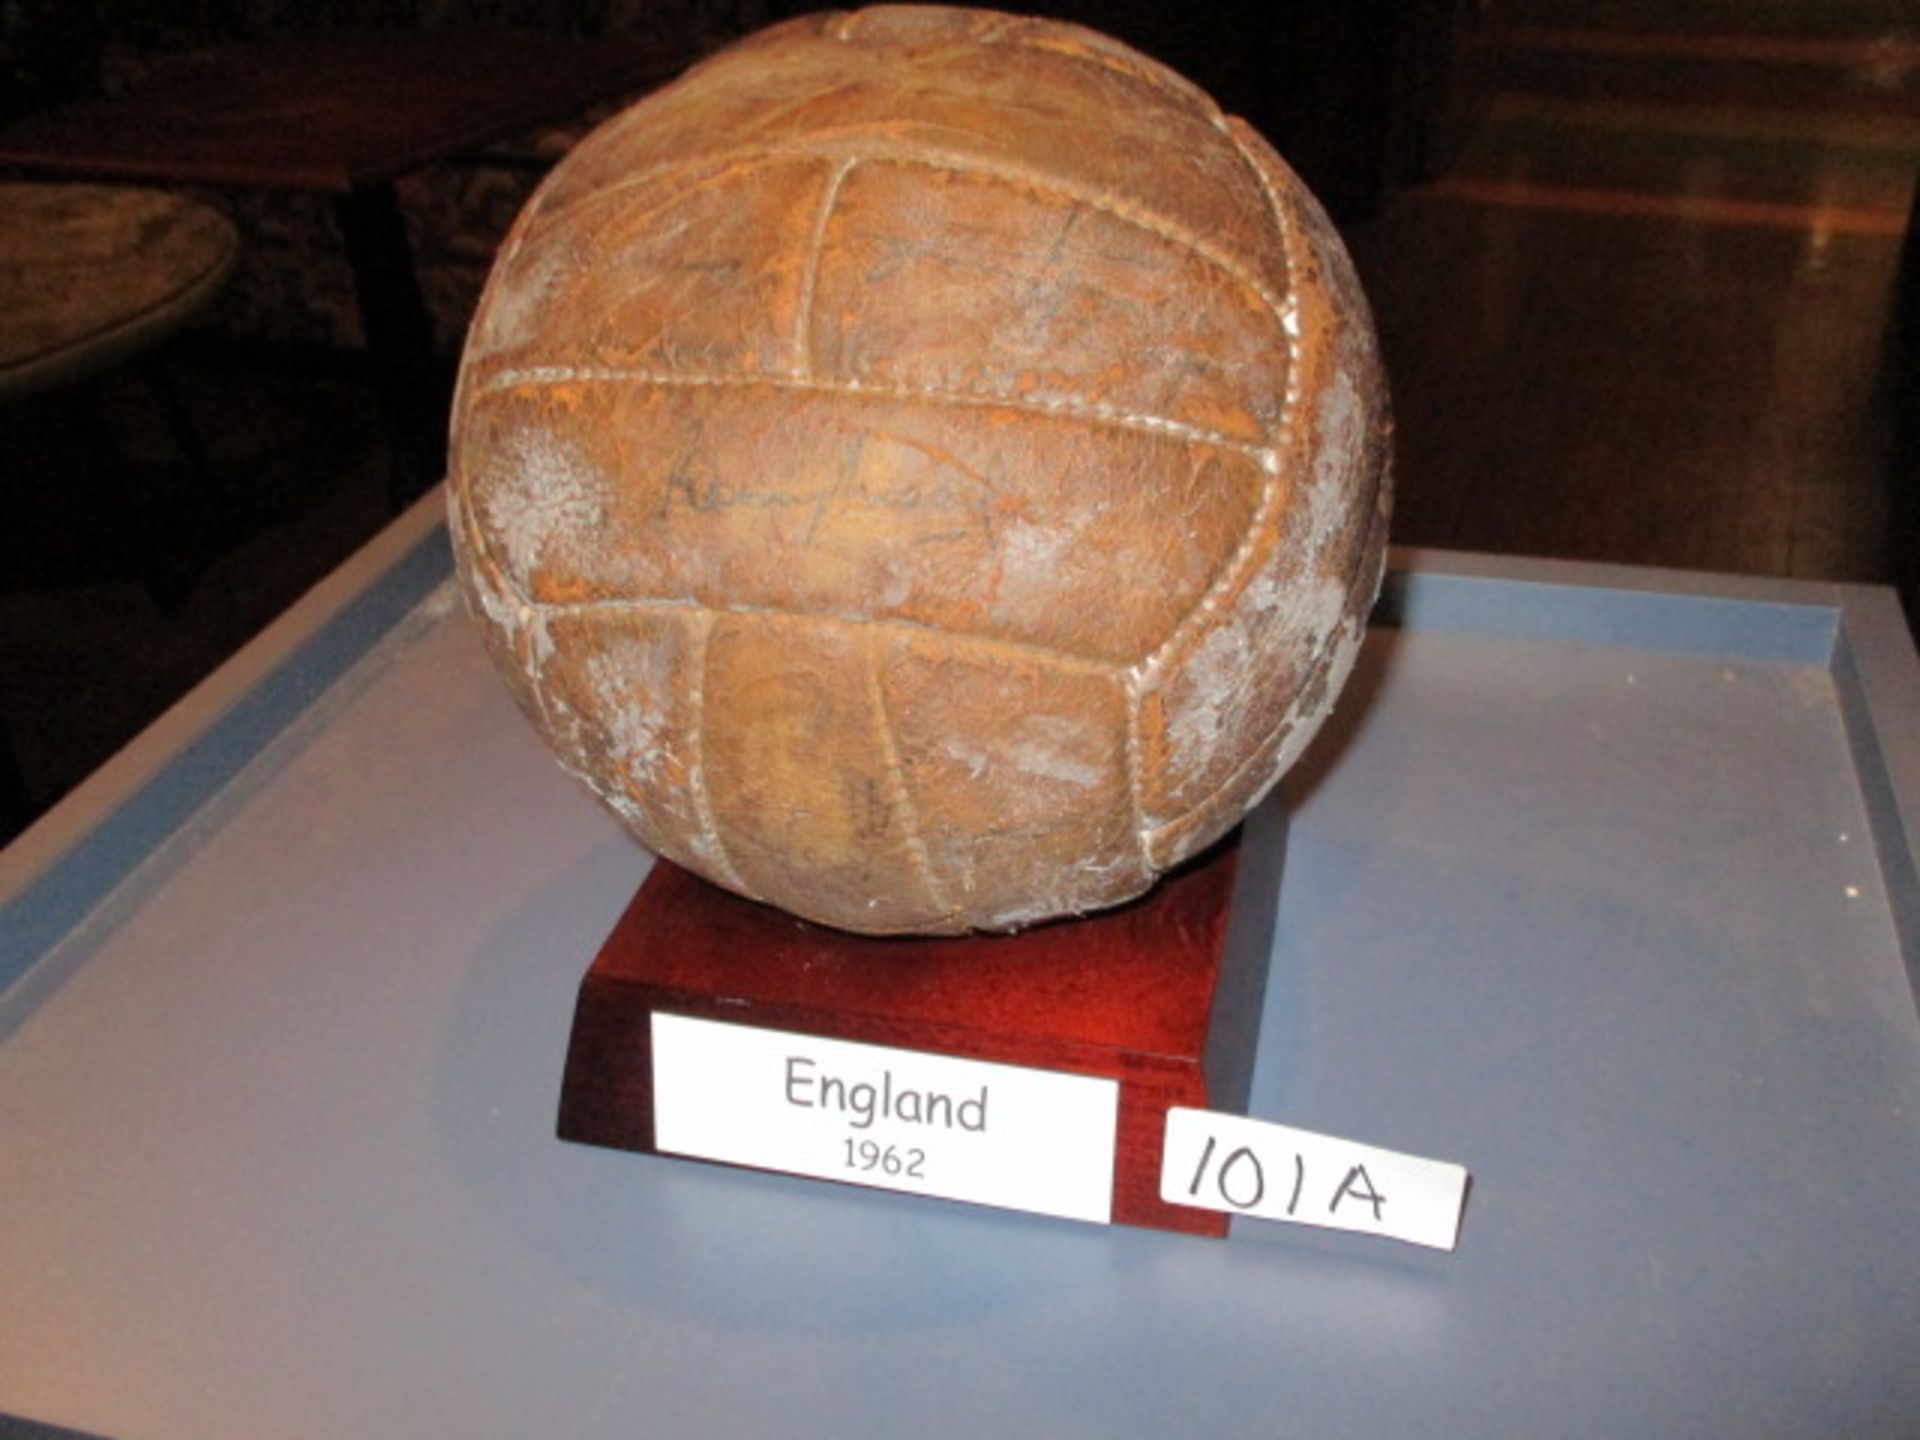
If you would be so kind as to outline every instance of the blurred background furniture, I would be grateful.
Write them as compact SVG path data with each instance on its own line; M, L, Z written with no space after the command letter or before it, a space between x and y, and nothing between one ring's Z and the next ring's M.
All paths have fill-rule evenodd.
M149 586L163 606L176 602L211 542L219 498L205 447L159 347L211 305L232 270L240 243L233 225L218 211L180 195L121 185L0 183L0 405L47 395L57 414L116 470L110 427L96 423L95 380L123 367L144 385L181 461L176 483L138 497L137 520L148 540L142 557Z
M0 403L38 392L123 362L164 339L206 307L230 272L239 244L233 225L220 213L179 195L123 186L0 183Z
M82 99L0 128L0 165L44 175L302 191L328 197L351 264L360 318L404 478L402 495L436 482L444 460L447 372L438 355L394 184L396 177L664 78L673 60L648 40L604 39L587 42L553 34L477 29L334 31L221 51L185 74L116 96Z
M142 514L159 540L149 551L148 585L163 605L176 598L195 547L186 538L209 520L212 480L200 438L165 366L152 361L153 351L209 304L231 271L238 244L234 228L222 214L186 198L152 190L90 185L0 184L0 406L65 387L84 391L90 380L126 365L148 386L183 458L189 486L143 498ZM28 791L4 725L0 722L0 834L25 822ZM75 413L98 447L108 443L99 428L87 422L84 393Z

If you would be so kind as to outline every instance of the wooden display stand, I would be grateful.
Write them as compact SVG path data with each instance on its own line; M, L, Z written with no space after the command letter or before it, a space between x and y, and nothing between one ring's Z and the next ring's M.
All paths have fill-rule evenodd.
M581 983L557 1127L563 1140L654 1153L651 1017L654 1011L1117 1080L1119 1105L1112 1213L1115 1222L1209 1235L1225 1234L1225 1216L1160 1201L1158 1180L1167 1109L1182 1105L1244 1113L1273 929L1285 818L1261 813L1239 832L1129 906L1016 934L931 939L862 937L817 926L725 892L664 861L656 863Z

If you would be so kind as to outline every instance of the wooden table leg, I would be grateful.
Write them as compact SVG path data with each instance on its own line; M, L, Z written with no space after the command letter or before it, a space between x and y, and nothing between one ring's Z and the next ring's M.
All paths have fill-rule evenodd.
M174 611L185 601L206 570L236 536L240 528L239 501L222 482L172 373L172 356L164 352L144 354L132 365L132 373L145 385L183 462L177 475L156 498L151 529L157 543L147 550L146 579L149 594L163 611Z
M450 383L435 351L431 324L395 189L388 182L354 188L336 200L336 213L355 278L357 298L388 428L397 451L391 497L397 509L440 480L444 471Z

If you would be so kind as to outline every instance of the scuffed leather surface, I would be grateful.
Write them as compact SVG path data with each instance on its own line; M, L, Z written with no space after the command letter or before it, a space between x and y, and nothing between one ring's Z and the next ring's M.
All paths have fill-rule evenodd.
M461 574L492 651L522 707L555 750L654 849L730 888L841 928L887 933L1003 928L1122 902L1231 826L1301 752L1345 679L1379 581L1389 500L1388 403L1365 301L1327 217L1263 140L1179 77L1112 40L1057 22L932 7L883 7L793 20L741 42L595 132L554 172L518 220L481 301L456 398L450 504Z

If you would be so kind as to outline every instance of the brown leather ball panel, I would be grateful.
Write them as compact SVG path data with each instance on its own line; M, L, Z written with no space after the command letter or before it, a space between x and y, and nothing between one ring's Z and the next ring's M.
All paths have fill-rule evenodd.
M654 849L733 889L846 929L936 932L1012 926L1120 902L1221 833L1276 781L1320 723L1352 661L1379 578L1389 498L1386 395L1364 301L1328 220L1265 142L1163 66L1078 27L978 11L887 7L790 21L743 42L602 127L555 170L509 236L471 333L456 404L450 507L461 576L514 695L558 754Z

